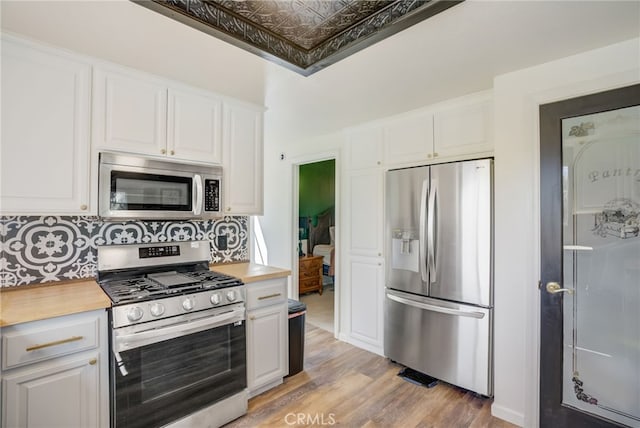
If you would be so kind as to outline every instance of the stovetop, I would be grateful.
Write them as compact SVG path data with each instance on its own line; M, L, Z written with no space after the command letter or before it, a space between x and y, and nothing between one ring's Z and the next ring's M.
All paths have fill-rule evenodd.
M230 276L205 270L200 271L182 272L171 271L146 274L142 276L104 281L99 282L101 286L111 299L113 303L119 305L156 299L171 296L194 293L209 290L214 290L244 285L242 281Z

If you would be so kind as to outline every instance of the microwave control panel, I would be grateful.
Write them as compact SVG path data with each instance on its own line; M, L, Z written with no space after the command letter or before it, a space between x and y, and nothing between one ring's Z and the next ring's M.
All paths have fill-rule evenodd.
M205 212L220 212L220 179L205 179L205 188L204 192L205 204L204 208Z

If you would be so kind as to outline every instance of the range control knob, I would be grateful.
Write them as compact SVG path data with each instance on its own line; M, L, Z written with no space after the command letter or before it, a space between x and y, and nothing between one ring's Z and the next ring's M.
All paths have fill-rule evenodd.
M158 302L151 304L150 310L151 314L156 317L163 315L165 311L165 306L161 303L156 303Z
M190 311L194 309L195 305L195 301L193 297L188 297L184 299L182 303L182 306L185 311Z
M215 293L210 296L210 301L213 305L217 305L220 304L221 301L221 297L219 293Z
M237 296L236 297L236 292L233 290L226 292L227 301L231 302L235 301Z
M143 317L144 313L141 307L136 306L131 308L130 308L127 313L127 317L129 321L134 322L139 320Z

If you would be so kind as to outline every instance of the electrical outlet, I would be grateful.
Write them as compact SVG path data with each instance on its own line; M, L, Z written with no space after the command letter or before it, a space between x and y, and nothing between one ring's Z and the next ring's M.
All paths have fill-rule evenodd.
M218 235L217 238L217 246L218 250L227 250L227 236L225 235Z

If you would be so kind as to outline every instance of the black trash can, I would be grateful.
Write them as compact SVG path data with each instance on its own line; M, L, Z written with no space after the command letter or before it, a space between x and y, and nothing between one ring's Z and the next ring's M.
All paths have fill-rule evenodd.
M289 370L288 377L296 374L303 370L304 354L305 317L306 311L306 305L299 301L288 299L288 314L289 342Z

